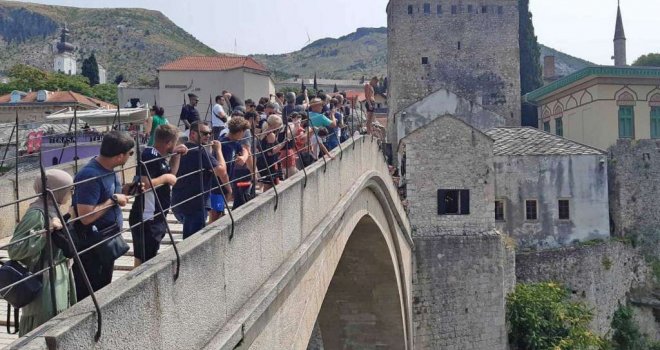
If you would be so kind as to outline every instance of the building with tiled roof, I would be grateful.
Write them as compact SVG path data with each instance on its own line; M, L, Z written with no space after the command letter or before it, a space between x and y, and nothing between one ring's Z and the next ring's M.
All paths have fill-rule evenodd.
M192 56L184 57L168 63L158 68L159 86L159 103L166 109L166 113L176 119L184 100L188 102L188 94L195 94L200 98L197 108L203 119L212 100L224 90L228 90L234 95L243 100L250 98L254 100L275 93L275 85L267 68L262 64L251 57L240 56L218 55L220 56ZM211 120L210 114L206 119Z
M493 152L495 156L535 156L558 155L605 155L604 151L588 146L530 127L500 127L487 130L486 134L494 140Z
M117 107L110 103L72 91L52 91L40 90L36 92L29 92L13 91L12 93L0 96L0 123L10 123L15 122L17 112L20 121L31 122L43 122L45 116L64 109L78 107L79 110L108 109L116 109Z

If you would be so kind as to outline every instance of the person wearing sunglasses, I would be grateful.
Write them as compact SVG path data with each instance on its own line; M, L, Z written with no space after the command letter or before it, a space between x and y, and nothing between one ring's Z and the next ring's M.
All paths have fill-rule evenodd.
M118 175L114 172L115 168L125 164L134 153L135 142L127 132L111 131L104 135L100 150L100 154L89 161L76 175L74 179L75 187L72 200L72 204L81 223L86 226L94 226L99 232L116 224L117 233L122 226L123 222L121 208L128 203L128 193L132 184L121 185ZM111 283L114 267L114 261L109 262L93 250L80 256L81 260L94 292ZM74 264L74 276L76 287L76 293L79 301L85 298L89 295L80 266Z
M191 124L189 141L185 145L189 151L181 157L177 174L177 181L172 190L172 211L179 222L183 224L183 239L187 238L206 226L207 211L210 207L209 193L212 187L218 186L214 176L219 177L224 186L226 193L231 195L231 187L224 158L221 151L221 143L216 140L211 140L212 130L207 122L196 122ZM201 168L202 176L197 173ZM210 145L210 150L205 146Z

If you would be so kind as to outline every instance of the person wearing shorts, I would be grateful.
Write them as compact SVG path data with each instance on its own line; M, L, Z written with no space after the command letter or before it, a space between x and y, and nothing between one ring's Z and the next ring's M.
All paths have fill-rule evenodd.
M167 230L167 222L166 218L170 204L171 187L175 184L177 180L175 175L179 168L180 156L187 153L187 147L183 145L176 145L178 138L178 130L175 126L167 124L158 126L155 131L155 141L153 147L146 147L141 154L141 181L145 186L145 192L137 197L129 215L129 220L134 246L134 263L136 267L154 257L158 252L160 244ZM173 154L169 161L165 156Z

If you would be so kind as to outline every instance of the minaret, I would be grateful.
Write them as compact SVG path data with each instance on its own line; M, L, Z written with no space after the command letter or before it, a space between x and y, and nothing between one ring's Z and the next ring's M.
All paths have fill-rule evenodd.
M69 41L69 31L65 23L61 32L60 38L60 42L56 44L57 52L54 58L54 71L65 73L63 74L76 75L77 73L77 65L75 56L74 52L75 48Z
M626 41L623 24L620 7L620 3L618 4L617 15L615 32L614 39L614 62L615 66L627 66L626 53Z

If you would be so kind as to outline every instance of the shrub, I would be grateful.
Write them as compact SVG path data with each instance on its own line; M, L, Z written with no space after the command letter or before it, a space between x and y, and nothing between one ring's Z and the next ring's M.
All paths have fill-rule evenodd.
M507 320L510 326L509 335L509 340L512 350L538 350L555 349L559 350L584 349L602 346L604 342L589 330L588 326L593 316L592 312L584 303L570 302L570 292L564 287L556 283L549 282L545 283L517 284L514 292L507 297Z

